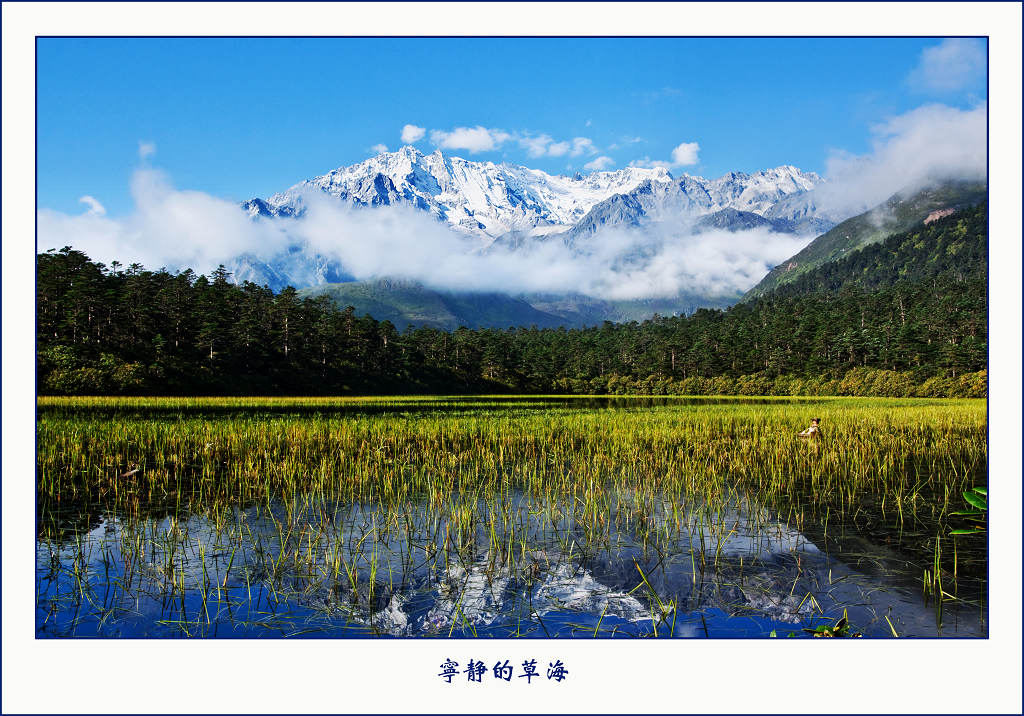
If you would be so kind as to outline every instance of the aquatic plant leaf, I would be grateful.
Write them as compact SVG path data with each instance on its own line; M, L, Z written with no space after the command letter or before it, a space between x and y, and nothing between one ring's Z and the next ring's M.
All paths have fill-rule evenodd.
M982 497L971 492L964 492L963 495L965 500L973 506L983 510L987 510L987 501Z

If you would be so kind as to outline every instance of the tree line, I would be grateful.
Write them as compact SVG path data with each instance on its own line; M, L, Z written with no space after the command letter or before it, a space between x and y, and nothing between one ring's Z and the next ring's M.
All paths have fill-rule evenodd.
M723 310L702 309L691 315L577 329L512 328L445 331L411 327L400 333L392 324L337 307L326 297L300 298L292 287L278 292L247 282L235 284L223 266L209 276L100 263L69 247L37 255L37 342L38 388L41 394L319 394L507 392L930 395L985 395L987 346L986 216L983 206L898 237L818 269L764 297Z

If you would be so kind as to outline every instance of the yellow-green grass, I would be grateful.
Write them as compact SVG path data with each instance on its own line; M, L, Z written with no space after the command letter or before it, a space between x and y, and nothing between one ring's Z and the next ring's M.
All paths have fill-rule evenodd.
M230 574L271 575L275 590L294 583L338 585L365 600L400 571L424 566L444 574L453 560L468 566L485 554L488 574L516 572L529 579L537 559L550 559L552 539L563 553L615 553L623 535L660 555L687 545L693 575L722 568L743 574L750 564L719 565L719 550L737 529L755 533L784 521L801 530L810 524L816 534L882 514L886 529L908 527L934 564L924 577L924 591L942 601L957 577L957 546L944 536L956 522L963 490L984 484L987 461L985 401L977 400L830 398L826 399L616 400L614 410L559 396L492 396L417 398L40 398L38 419L37 476L43 540L57 539L63 512L98 511L119 516L122 561L142 570L144 559L162 561L173 592L185 599L185 549L196 549L176 524L200 514L216 533L208 547L230 555L226 573L211 582L201 557L203 590L214 588ZM232 510L240 504L255 505L276 527L271 545ZM822 418L822 437L813 441L796 437L813 416ZM171 529L158 528L160 516L169 514Z
M529 396L525 405L479 402L458 413L446 409L466 402L456 398L436 399L437 411L400 412L405 401L432 404L427 399L213 398L41 398L38 426L38 474L40 495L57 498L81 494L97 497L123 491L153 495L187 488L199 495L241 496L269 491L317 489L355 498L397 499L411 495L436 495L439 499L466 490L486 492L522 488L567 498L613 486L626 486L654 493L715 495L738 489L764 497L800 492L841 507L866 492L901 503L923 492L957 494L983 477L987 458L985 401L839 398L794 403L785 399L752 405L742 400L604 410L578 406L566 399L564 407L532 408L537 396ZM352 405L396 408L394 413L332 414L331 408ZM812 417L821 417L823 438L809 442L795 437ZM132 408L170 408L165 416L131 415ZM238 408L236 413L203 415L204 408ZM286 408L315 408L316 412L290 416ZM126 412L111 414L95 410L113 407ZM118 477L138 467L131 480Z

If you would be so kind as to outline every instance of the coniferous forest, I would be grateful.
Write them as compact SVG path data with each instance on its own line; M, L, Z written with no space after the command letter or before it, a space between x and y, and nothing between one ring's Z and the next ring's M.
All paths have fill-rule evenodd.
M722 310L700 310L692 315L576 329L508 328L446 331L411 327L400 334L392 324L333 305L327 297L300 298L292 287L278 292L247 282L237 286L223 266L209 276L100 263L69 247L37 255L37 353L39 394L217 394L526 393L775 394L981 397L987 394L987 206L983 204L867 247L809 272L765 296Z

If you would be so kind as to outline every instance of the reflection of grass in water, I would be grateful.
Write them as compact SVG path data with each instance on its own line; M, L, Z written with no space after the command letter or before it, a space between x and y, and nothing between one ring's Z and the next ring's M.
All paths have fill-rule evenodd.
M707 573L731 573L735 566L723 550L742 532L759 534L775 522L766 506L797 531L824 523L826 534L861 520L868 502L872 514L927 535L943 533L961 492L978 481L986 466L984 402L837 399L816 401L809 409L787 403L660 406L606 410L563 408L520 410L506 398L500 411L336 416L331 405L427 403L423 398L382 400L176 399L40 399L62 410L42 412L39 419L38 486L43 542L62 540L56 519L67 509L118 514L120 555L101 554L104 575L86 574L78 558L65 576L76 586L80 606L89 590L123 572L120 588L129 592L147 563L157 560L167 604L176 605L180 618L161 620L194 634L251 603L253 583L268 591L267 613L239 623L270 629L280 622L272 606L299 600L318 605L305 618L327 620L340 609L375 629L372 617L412 574L435 580L455 565L481 565L489 580L506 573L527 585L545 570L539 551L616 554L625 539L644 553L665 555L685 541L693 585ZM180 415L154 418L105 417L104 409L144 404L175 407ZM806 424L807 410L824 415L825 438L808 445L793 437ZM281 405L313 405L324 412L306 418L251 413ZM198 546L187 534L194 513L212 526ZM238 413L214 418L192 414L213 404L237 407ZM247 597L233 603L223 592L243 578ZM264 525L254 532L245 515L231 508L242 502ZM101 596L88 609L102 611L113 600ZM935 575L949 570L940 554L934 561ZM658 594L642 571L649 602ZM738 580L753 566L740 557ZM463 633L477 627L460 612ZM322 594L341 594L337 605Z

